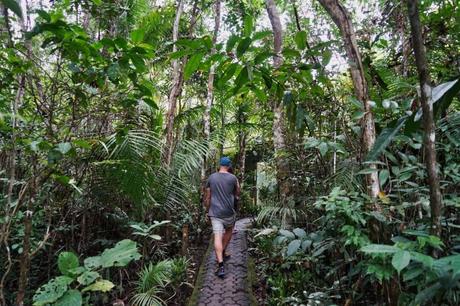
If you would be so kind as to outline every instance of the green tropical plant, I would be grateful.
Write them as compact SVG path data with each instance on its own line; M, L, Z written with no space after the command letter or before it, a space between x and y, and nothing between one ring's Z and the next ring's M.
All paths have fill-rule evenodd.
M169 259L161 261L155 264L151 263L143 268L141 272L138 274L139 278L137 282L137 292L133 297L131 301L134 306L151 306L166 305L166 301L163 297L172 298L179 286L183 283L186 278L187 267L188 261L184 258L177 258L175 259ZM167 290L167 286L171 286L175 289L172 295Z
M114 287L113 283L103 278L99 272L102 269L113 267L124 267L134 260L138 260L142 257L138 252L135 242L128 239L119 242L112 248L104 250L100 256L89 257L84 260L84 265L80 266L78 257L73 252L61 252L58 258L58 268L62 275L56 277L38 289L33 298L33 306L56 305L81 306L91 292L108 292Z
M427 254L432 248L442 251L443 243L438 237L430 235L423 231L406 230L403 236L397 236L392 239L395 243L394 245L374 244L370 244L361 248L361 251L369 255L373 258L380 258L380 262L386 258L385 264L380 268L389 271L389 264L394 270L389 273L394 273L393 271L402 276L402 282L409 288L415 288L417 293L413 301L409 302L410 305L417 305L430 303L435 301L443 296L453 303L458 303L460 296L460 255L456 254L436 259ZM368 270L374 266L371 259L368 264ZM373 271L370 273L375 273L378 271Z
M422 116L422 111L420 107L416 113L404 116L399 119L390 122L386 128L382 130L381 134L377 138L373 147L366 157L368 161L376 160L379 156L391 142L401 129L404 127L406 131L404 132L407 134L414 132L420 127L420 120ZM460 80L456 79L439 85L432 89L432 97L430 102L433 106L435 118L439 118L441 113L448 109L453 100L457 95L460 90Z

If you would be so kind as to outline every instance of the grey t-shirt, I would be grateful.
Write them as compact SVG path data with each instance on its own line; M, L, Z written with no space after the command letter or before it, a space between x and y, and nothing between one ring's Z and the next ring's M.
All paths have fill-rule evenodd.
M210 217L224 218L233 216L235 214L234 203L234 198L237 187L238 182L236 176L230 173L226 173L216 172L211 175L208 179L206 187L211 189L211 199L209 213Z

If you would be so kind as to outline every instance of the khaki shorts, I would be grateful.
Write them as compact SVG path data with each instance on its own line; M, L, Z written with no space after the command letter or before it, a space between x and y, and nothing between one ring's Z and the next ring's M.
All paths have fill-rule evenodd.
M226 231L225 230L234 226L236 220L236 216L234 214L233 216L224 218L210 217L212 225L213 233L216 234L222 234Z

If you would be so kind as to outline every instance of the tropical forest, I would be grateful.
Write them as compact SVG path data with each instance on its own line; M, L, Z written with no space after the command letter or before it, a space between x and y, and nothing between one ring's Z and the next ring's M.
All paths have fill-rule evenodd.
M329 305L460 305L460 0L0 0L0 306L57 306L270 305L324 306ZM231 199L232 220L214 214L224 186L232 186L221 198ZM227 184L215 177L231 179Z

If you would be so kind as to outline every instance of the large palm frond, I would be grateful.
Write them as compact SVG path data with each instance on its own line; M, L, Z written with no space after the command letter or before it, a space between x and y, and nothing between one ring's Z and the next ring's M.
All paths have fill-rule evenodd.
M147 208L157 205L161 205L170 208L184 206L189 202L191 193L196 191L199 184L199 174L204 158L208 157L218 136L214 136L209 145L206 141L184 140L179 142L173 155L171 164L168 168L161 161L161 156L164 146L163 140L158 138L154 132L143 130L132 130L122 133L111 135L106 142L102 144L99 152L104 160L96 164L106 179L105 188L109 190L117 189L135 204L141 213Z

